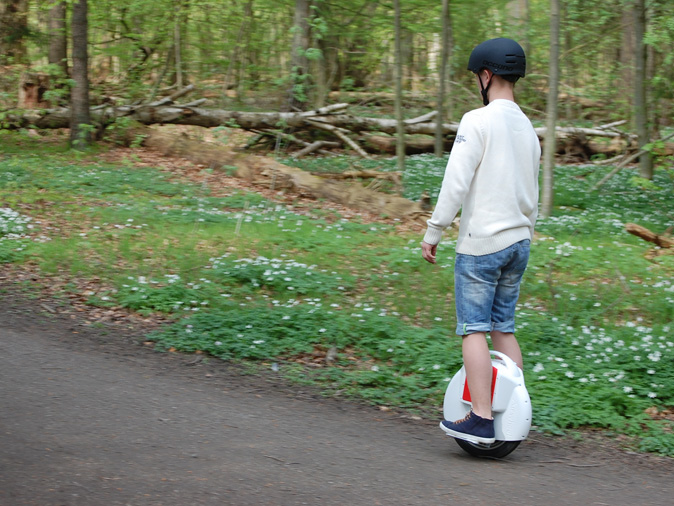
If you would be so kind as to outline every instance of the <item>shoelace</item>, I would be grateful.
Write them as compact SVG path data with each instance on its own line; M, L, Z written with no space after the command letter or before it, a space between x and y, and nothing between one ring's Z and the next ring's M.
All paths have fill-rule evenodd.
M473 413L472 410L468 412L468 413L463 419L453 422L455 424L459 424L464 422L468 420L472 417Z

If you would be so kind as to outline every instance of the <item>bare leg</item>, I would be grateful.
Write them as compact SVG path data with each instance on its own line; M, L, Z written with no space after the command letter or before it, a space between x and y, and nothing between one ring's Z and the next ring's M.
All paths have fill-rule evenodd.
M492 371L491 359L485 333L479 332L463 336L462 350L465 369L472 402L473 413L483 418L491 419L491 393Z
M505 333L498 331L492 331L491 334L492 343L495 350L505 354L517 364L520 369L523 369L523 361L521 351L518 343L513 333Z

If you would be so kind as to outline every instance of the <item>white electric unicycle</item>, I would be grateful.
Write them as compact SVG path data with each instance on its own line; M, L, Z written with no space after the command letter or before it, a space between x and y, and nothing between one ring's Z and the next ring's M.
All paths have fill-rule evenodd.
M461 448L473 456L480 457L502 458L511 453L528 435L531 426L532 410L529 395L524 383L524 375L515 362L505 355L496 351L490 351L493 369L492 386L492 415L494 419L495 442L491 444L479 444L459 439L454 439ZM471 409L471 400L464 366L454 376L448 386L444 398L443 413L446 420L454 421L464 418Z

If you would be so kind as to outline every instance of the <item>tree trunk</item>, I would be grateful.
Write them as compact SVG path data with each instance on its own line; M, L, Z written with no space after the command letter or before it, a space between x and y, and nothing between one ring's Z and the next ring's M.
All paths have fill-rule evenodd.
M189 33L188 27L189 19L189 6L190 0L174 0L174 7L175 11L174 16L173 39L173 53L175 68L175 85L179 90L186 86L189 80L187 77L187 69L189 60L184 57L184 49L190 46L187 36Z
M44 94L49 90L50 86L49 76L43 73L27 72L23 72L20 83L19 82L18 103L19 108L29 109L44 108L52 106L49 102L44 99Z
M643 147L650 142L650 138L648 126L647 102L646 93L646 77L645 73L646 67L646 55L647 48L644 42L644 37L646 26L646 11L645 0L635 0L634 6L635 34L635 68L634 89L635 125L639 141L639 145ZM653 178L653 161L651 153L648 152L639 158L641 177L649 179Z
M633 9L625 8L622 13L622 42L619 58L621 69L620 75L616 75L616 81L620 80L618 84L626 89L633 89L635 72L634 68L635 62L635 51L636 47L635 36L635 17Z
M548 217L552 214L554 195L554 173L556 146L556 125L558 110L559 56L560 9L559 0L550 0L550 51L549 74L549 88L546 112L546 130L544 146L543 181L542 203L541 210L542 217Z
M507 11L513 25L513 37L515 37L525 50L525 54L530 54L530 46L528 38L528 31L530 22L529 9L529 0L510 0L506 5Z
M66 21L67 3L62 1L54 4L49 10L48 25L49 50L48 55L48 60L49 64L56 65L61 69L62 76L66 77L68 74L67 49L67 32Z
M184 85L182 63L182 46L181 23L182 19L181 12L181 5L179 1L175 14L174 25L173 44L175 68L175 84L178 89L181 89Z
M438 78L439 84L438 91L435 142L435 147L434 152L437 157L441 157L444 152L444 137L442 129L442 122L445 116L445 96L449 91L448 87L449 81L447 74L449 56L451 49L452 25L451 21L450 0L442 0L442 25L441 58Z
M244 47L244 38L250 27L253 16L253 0L248 0L244 5L242 14L242 18L236 40L230 54L229 60L223 83L223 97L228 98L228 89L236 87L236 82L241 80L239 75L239 79L234 79L237 69L241 70L243 67L243 58L240 56ZM243 97L239 96L237 98L241 99Z
M75 149L84 149L92 143L92 129L90 116L89 95L88 64L88 37L87 0L80 0L73 3L71 27L72 35L72 76L74 83L71 94L70 145Z
M0 65L9 65L17 63L23 63L26 56L26 49L24 40L28 33L28 0L2 0L0 3Z
M289 110L305 110L307 102L309 81L310 76L308 70L308 61L306 53L309 46L310 36L310 28L309 24L311 0L296 0L293 29L293 39L291 53L290 85L288 105Z
M402 40L401 13L400 0L394 0L394 6L395 12L394 17L395 33L394 40L395 50L394 48L395 58L395 109L397 140L397 146L396 150L398 171L403 173L405 169L405 133L403 119L402 100L403 102L402 91L402 77L403 71L402 56Z

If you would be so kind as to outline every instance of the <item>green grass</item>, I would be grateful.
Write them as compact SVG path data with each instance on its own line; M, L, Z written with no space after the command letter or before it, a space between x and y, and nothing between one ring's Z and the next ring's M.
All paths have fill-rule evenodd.
M388 225L362 223L316 209L299 211L252 193L234 191L217 199L202 185L187 184L158 169L138 168L131 162L113 165L98 162L94 154L75 158L57 146L31 140L19 133L0 136L0 263L29 263L46 276L95 281L101 289L87 295L90 305L125 307L148 315L156 311L175 319L175 323L151 337L160 349L204 352L223 359L275 364L286 377L320 386L329 395L355 396L373 403L439 413L444 389L461 362L459 338L454 337L453 272L455 233L449 231L439 249L436 267L421 261L418 234L403 233ZM647 256L651 245L625 232L624 223L634 222L663 233L674 217L672 172L660 168L652 182L645 183L631 170L621 171L597 193L589 190L611 167L566 166L557 168L555 216L539 222L517 312L519 337L525 357L525 372L534 407L534 425L551 433L589 426L633 436L639 448L674 456L672 422L649 415L674 406L674 339L674 255ZM408 157L403 194L416 199L425 189L436 199L446 161L429 156ZM346 170L354 166L396 171L395 160L381 158L371 164L343 157L301 161L304 170ZM335 360L326 367L324 356L336 352Z

